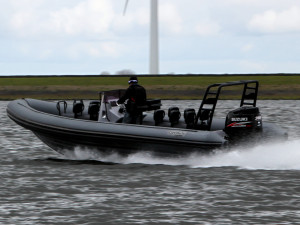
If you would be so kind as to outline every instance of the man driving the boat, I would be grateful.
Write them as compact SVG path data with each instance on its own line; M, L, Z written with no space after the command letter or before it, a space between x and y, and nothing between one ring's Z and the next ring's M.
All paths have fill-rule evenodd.
M123 123L125 123L136 124L137 122L141 123L142 119L142 112L141 107L146 105L146 92L145 88L138 84L138 80L136 76L131 76L128 82L129 86L126 91L124 95L116 102L119 104L123 104L127 99L126 107L126 111L123 119Z

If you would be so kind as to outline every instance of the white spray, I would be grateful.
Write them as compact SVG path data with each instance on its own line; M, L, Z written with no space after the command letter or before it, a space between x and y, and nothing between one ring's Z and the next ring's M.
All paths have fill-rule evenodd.
M184 165L193 168L229 167L236 167L242 169L247 169L256 170L260 169L267 170L300 170L300 140L293 140L280 143L259 145L255 147L243 149L241 147L233 149L227 152L218 152L214 154L208 155L193 154L188 156L172 158L166 158L156 157L150 154L141 152L141 153L132 154L126 157L123 157L117 154L105 155L105 156L96 151L84 149L76 149L71 155L67 155L68 159L83 160L97 160L105 162L109 162L125 164L133 164L135 163L153 165L159 164L161 165L180 166Z

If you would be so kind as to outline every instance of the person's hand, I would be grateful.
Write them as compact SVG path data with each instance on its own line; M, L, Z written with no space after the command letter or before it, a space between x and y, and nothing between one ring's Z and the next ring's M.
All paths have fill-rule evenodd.
M124 104L116 104L120 107L118 111L120 113L124 113L125 112L125 108Z

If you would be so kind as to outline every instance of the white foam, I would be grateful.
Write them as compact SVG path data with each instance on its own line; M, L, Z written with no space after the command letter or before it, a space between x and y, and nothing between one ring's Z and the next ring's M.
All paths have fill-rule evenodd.
M300 170L300 140L295 140L293 141L289 141L273 144L266 144L244 149L241 147L225 152L219 152L209 155L205 155L193 154L189 156L176 158L165 158L155 157L148 153L140 153L132 154L126 157L123 157L117 154L105 155L105 156L96 151L84 149L76 149L73 154L66 157L78 160L97 160L105 162L109 162L125 164L132 164L137 163L153 165L157 164L175 166L183 165L193 168L229 167L236 167L244 169L259 170L259 169L268 170Z
M294 140L296 141L291 141L273 144L260 145L252 148L244 149L239 148L225 153L219 153L213 156L205 158L201 158L199 162L193 165L193 167L215 167L232 166L247 169L254 169L277 170L300 170L300 140Z

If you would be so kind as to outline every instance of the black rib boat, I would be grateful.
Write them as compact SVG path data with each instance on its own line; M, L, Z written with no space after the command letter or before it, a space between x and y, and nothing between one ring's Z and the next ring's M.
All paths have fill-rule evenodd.
M147 100L147 105L141 107L142 119L139 124L125 124L121 122L125 112L123 106L118 105L117 101L125 90L117 90L100 92L100 99L91 101L75 100L71 103L66 101L59 101L55 102L32 99L21 99L10 102L7 107L7 115L18 124L31 131L46 144L54 150L62 154L73 151L77 148L84 149L95 149L103 153L110 153L114 152L124 155L141 151L148 151L162 155L186 154L194 152L210 152L214 149L221 149L225 146L242 143L254 143L258 140L274 139L284 139L288 136L281 128L271 123L263 122L259 109L256 105L259 81L248 80L213 84L208 87L206 91L198 111L192 108L185 109L184 112L180 112L178 107L171 107L166 112L161 109L161 103L160 99ZM232 110L223 118L215 118L214 114L221 91L226 87L242 85L240 106Z

